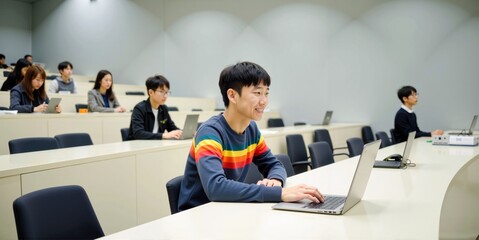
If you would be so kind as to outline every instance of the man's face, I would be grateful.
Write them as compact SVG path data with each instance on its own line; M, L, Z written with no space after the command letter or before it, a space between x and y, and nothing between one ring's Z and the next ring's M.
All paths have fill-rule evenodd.
M418 94L416 92L412 92L412 94L411 94L407 97L403 97L404 105L413 106L417 104L418 98Z
M68 67L63 69L64 70L60 70L60 74L63 76L70 78L73 72L72 68L69 65Z
M242 115L252 120L261 120L264 110L268 104L269 91L269 87L261 83L256 86L243 87L241 90L241 95L236 93L236 103L238 112Z

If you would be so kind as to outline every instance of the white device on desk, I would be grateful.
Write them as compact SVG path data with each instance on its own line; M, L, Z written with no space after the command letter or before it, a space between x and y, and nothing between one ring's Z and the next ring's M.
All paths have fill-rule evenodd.
M457 135L441 135L437 136L433 136L432 140L432 144L435 145L443 145L462 146L477 146L478 144L479 136L475 136L473 135L469 136Z

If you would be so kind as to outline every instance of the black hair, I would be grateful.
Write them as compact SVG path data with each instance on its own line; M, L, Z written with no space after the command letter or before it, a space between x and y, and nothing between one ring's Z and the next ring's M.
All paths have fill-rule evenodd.
M30 62L23 58L20 58L16 63L13 71L11 74L13 78L16 82L17 84L21 82L22 81L24 77L22 74L22 70L23 68L32 66L32 64Z
M69 65L71 69L73 69L73 65L69 62L68 61L64 61L60 63L59 62L58 69L60 71L61 71L67 68L68 68Z
M0 53L0 59L5 59L7 57L5 55Z
M398 90L397 95L401 102L404 103L403 98L404 97L408 98L410 96L414 93L417 93L417 91L414 87L410 86L404 86Z
M31 57L33 58L33 56L29 54L26 54L24 57L24 59L28 59L26 58Z
M269 74L259 65L255 63L249 62L241 62L234 65L227 67L221 72L219 80L219 86L225 106L225 107L229 107L229 100L227 94L228 89L232 89L236 91L241 97L241 91L243 87L248 87L252 85L257 86L262 83L267 86L270 86L271 80Z
M109 100L113 101L115 98L115 96L113 90L113 77L110 71L106 70L100 70L97 75L93 89L99 90L101 86L101 82L103 78L107 75L110 75L112 79L112 81L111 85L109 89L107 89L106 94L108 96Z
M145 84L147 89L147 93L150 89L154 91L155 91L159 88L163 88L165 87L169 89L170 89L170 85L169 82L164 76L160 75L157 75L150 77L146 80Z

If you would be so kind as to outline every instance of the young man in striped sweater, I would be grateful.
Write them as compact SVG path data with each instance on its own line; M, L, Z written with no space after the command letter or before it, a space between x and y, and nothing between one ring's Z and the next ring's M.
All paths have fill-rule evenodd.
M261 66L250 62L242 62L226 68L220 73L219 86L226 109L223 113L213 117L202 124L196 134L188 156L179 198L179 211L195 207L212 201L231 202L291 202L306 199L316 202L324 201L323 197L317 188L303 184L298 186L283 188L286 180L286 173L284 167L274 156L266 144L254 120L260 120L268 103L270 76ZM256 164L265 178L256 184L248 184L243 182L251 164Z

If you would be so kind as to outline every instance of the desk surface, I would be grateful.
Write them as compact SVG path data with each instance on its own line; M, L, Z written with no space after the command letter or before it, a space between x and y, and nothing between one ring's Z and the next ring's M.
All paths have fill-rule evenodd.
M443 238L460 239L473 239L478 233L479 225L477 218L479 211L477 205L479 199L477 171L479 167L479 147L459 147L435 146L426 142L427 138L415 139L411 157L412 161L416 163L416 167L403 170L393 169L373 169L363 200L344 215L338 216L272 210L270 203L211 203L177 214L163 218L105 237L105 239L279 239L433 239ZM346 194L358 159L356 157L288 178L288 185L305 183L317 186L323 193ZM393 153L401 153L404 147L404 143L379 150L378 159ZM449 204L458 203L467 209L458 215L452 212Z

